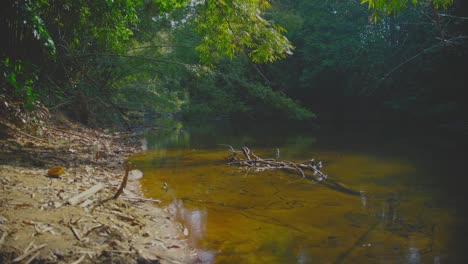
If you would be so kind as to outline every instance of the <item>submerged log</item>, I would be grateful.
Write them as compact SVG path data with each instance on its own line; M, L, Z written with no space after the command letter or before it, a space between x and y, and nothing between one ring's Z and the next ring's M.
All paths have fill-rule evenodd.
M240 151L235 150L232 146L228 145L224 145L230 148L229 149L231 154L228 158L228 165L235 165L248 168L252 168L256 171L262 171L267 170L278 169L294 171L299 172L303 178L311 178L315 181L320 182L328 178L324 173L320 171L322 164L320 161L316 162L313 158L305 163L300 163L289 161L284 160L282 161L278 161L274 159L263 159L258 156L246 146L242 147ZM311 171L314 177L308 177L304 171Z

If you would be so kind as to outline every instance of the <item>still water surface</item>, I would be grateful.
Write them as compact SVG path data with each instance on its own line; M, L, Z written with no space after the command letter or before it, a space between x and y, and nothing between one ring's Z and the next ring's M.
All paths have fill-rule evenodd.
M200 249L199 259L215 263L468 263L465 242L467 232L466 179L466 154L464 144L447 136L429 136L421 131L409 132L402 129L391 131L380 127L365 128L361 126L315 129L293 126L280 128L273 126L241 128L224 124L220 126L207 126L187 128L180 127L147 135L145 139L148 150L131 158L145 175L141 181L145 195L162 200L186 227L193 246ZM218 144L228 144L238 148L246 144L258 155L265 158L275 157L279 148L279 159L301 161L313 158L323 161L323 171L332 179L353 191L344 192L304 179L294 173L282 171L253 172L226 165L225 160L229 153L226 147Z

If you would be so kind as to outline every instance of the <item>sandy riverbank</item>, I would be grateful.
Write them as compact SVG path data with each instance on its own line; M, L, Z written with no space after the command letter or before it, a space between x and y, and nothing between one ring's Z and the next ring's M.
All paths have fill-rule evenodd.
M1 121L0 127L0 263L197 263L197 252L189 246L181 225L163 208L158 208L155 202L138 200L133 198L141 198L138 181L130 182L124 194L116 200L110 198L114 195L122 180L124 173L123 162L130 155L140 150L138 142L132 143L121 134L112 134L90 129L72 122L60 116L56 116L36 133L26 132L8 123ZM101 190L78 205L73 206L68 203L69 199L99 184L105 185ZM47 177L47 170L55 166L63 166L66 172L58 178ZM95 152L99 152L97 160Z

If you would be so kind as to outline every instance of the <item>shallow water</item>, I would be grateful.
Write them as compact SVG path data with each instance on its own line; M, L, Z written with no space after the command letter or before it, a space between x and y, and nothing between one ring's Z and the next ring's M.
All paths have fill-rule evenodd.
M432 136L419 132L410 133L404 130L397 132L381 128L350 127L314 129L292 127L280 129L267 127L247 129L224 125L217 127L179 128L146 135L148 150L131 158L144 175L141 181L145 195L159 199L187 227L188 237L193 246L200 248L199 258L208 262L225 263L465 263L468 259L463 247L467 220L464 183L466 175L463 165L465 151L460 142L446 137ZM258 155L265 158L275 157L279 148L279 159L301 161L313 158L323 161L323 171L333 180L353 191L348 192L304 179L298 174L282 171L253 172L226 165L224 160L228 155L227 147L217 144L228 144L238 148L246 144Z

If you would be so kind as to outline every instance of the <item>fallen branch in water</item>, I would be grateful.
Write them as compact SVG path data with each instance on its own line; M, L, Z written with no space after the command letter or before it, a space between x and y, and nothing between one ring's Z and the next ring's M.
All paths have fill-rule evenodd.
M242 147L240 151L236 150L230 145L225 145L230 149L231 154L228 158L228 165L235 165L247 168L252 168L256 171L261 171L277 169L281 169L285 170L296 171L300 173L304 179L307 177L304 171L312 171L313 175L313 179L320 182L328 178L325 174L320 171L322 164L321 162L317 162L313 159L307 161L307 163L298 163L290 161L277 161L274 159L263 159L256 155L246 146Z

